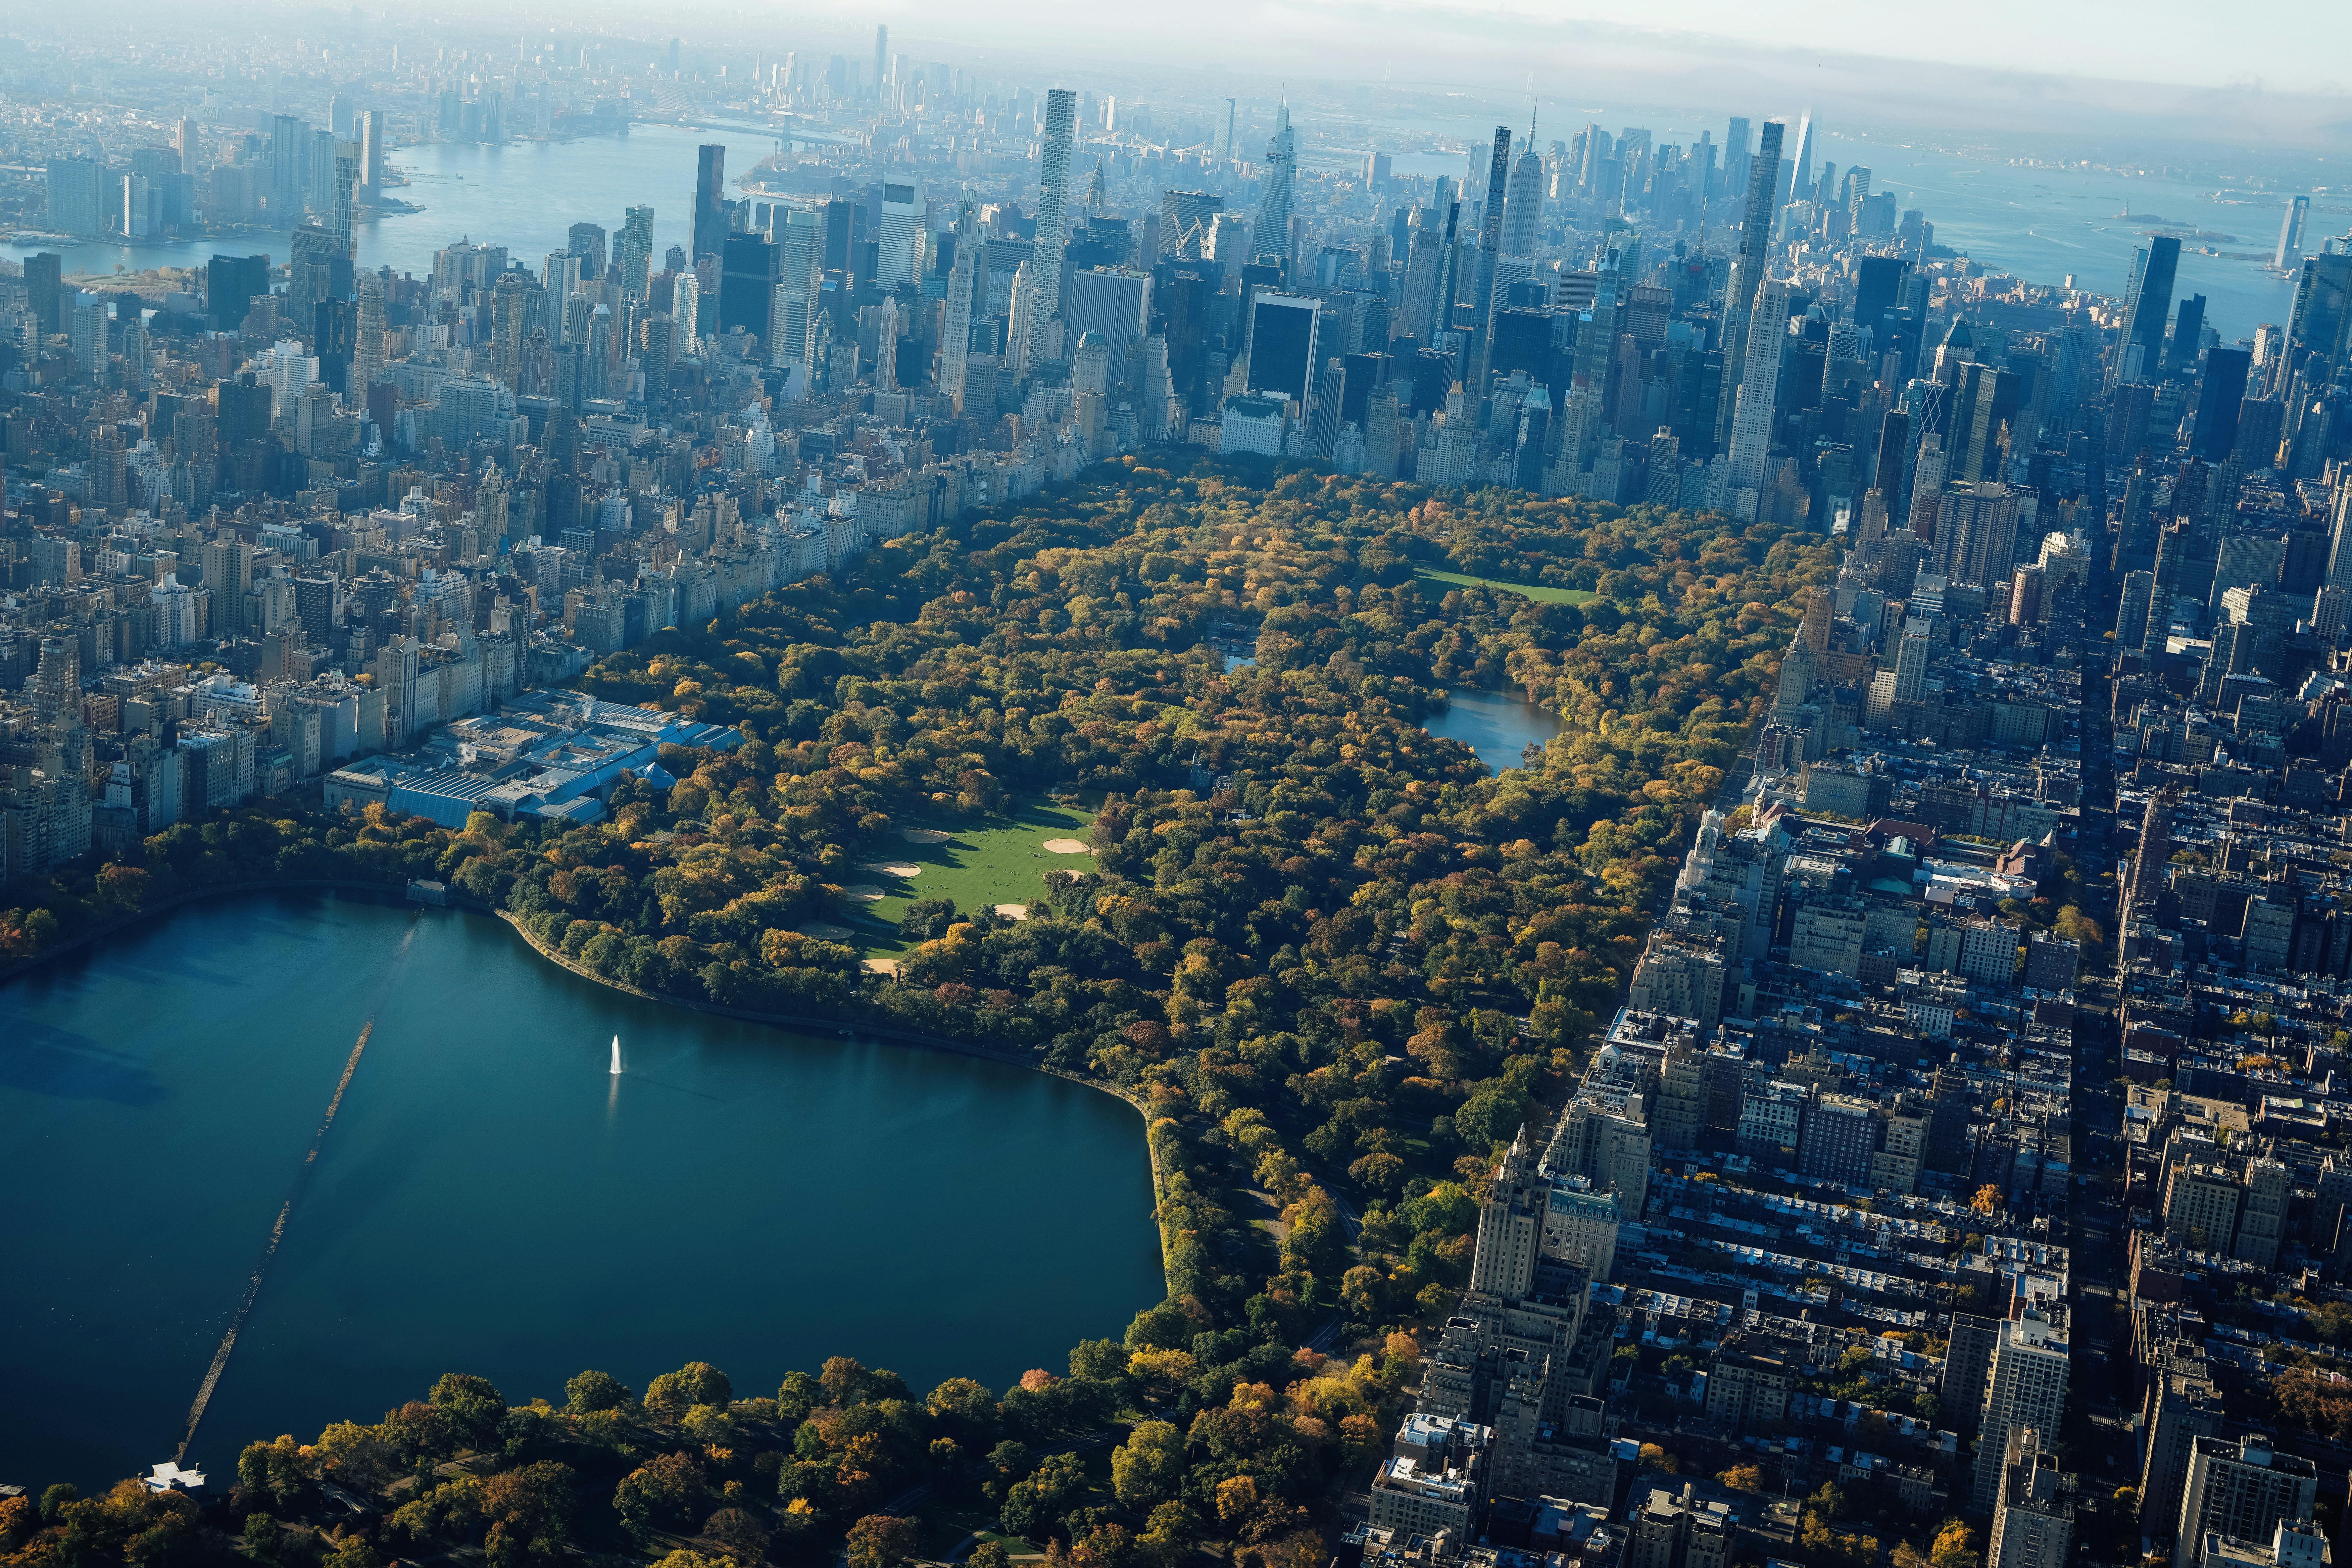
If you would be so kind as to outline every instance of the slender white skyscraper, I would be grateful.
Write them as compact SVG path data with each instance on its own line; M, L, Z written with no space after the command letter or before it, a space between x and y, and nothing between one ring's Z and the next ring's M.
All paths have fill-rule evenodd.
M977 235L967 233L957 236L956 252L948 285L941 353L940 392L949 399L953 416L961 417L964 409L974 279L974 254L978 247Z
M1066 209L1067 185L1075 123L1075 94L1071 89L1049 89L1043 138L1039 197L1034 251L1036 264L1029 324L1030 363L1033 367L1049 358L1046 342L1048 324L1059 310L1063 264L1066 242Z
M1290 222L1293 212L1297 153L1296 133L1290 124L1286 101L1277 108L1277 126L1267 145L1262 184L1262 201L1255 231L1259 252L1288 256Z
M1755 496L1762 489L1771 439L1777 382L1788 324L1788 284L1768 279L1759 290L1748 331L1748 350L1731 429L1729 487L1736 497L1748 491L1747 500L1733 502L1733 515L1744 521L1752 520Z
M677 332L682 340L691 341L698 335L699 318L699 279L694 272L688 270L679 272L674 282L671 311Z

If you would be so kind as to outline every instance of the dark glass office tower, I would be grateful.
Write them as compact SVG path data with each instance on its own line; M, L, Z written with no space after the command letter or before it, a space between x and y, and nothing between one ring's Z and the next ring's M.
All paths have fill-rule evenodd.
M708 142L698 147L697 185L692 221L691 259L721 253L728 230L724 190L725 145Z
M2125 325L2110 384L2155 379L2162 363L2163 343L2178 267L2179 242L2175 237L2158 236L2137 253L2127 300ZM2132 351L2136 345L2140 350L2136 365Z
M2193 455L2208 462L2220 463L2231 455L2236 445L2241 409L2252 356L2247 349L2217 346L2207 355L2192 440Z

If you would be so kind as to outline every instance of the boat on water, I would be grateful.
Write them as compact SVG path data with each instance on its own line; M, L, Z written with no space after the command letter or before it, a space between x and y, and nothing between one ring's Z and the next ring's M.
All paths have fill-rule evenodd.
M613 1038L611 1049L611 1058L610 1074L620 1075L623 1071L619 1038L617 1033Z

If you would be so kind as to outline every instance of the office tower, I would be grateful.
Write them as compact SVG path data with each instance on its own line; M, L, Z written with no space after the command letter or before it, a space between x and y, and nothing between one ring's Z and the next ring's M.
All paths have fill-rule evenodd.
M289 284L286 310L294 331L304 337L311 335L316 307L320 301L336 297L333 282L334 239L328 230L316 223L298 225L289 237Z
M653 243L654 207L640 205L625 209L625 221L619 246L620 282L624 296L642 302L647 293Z
M2284 211L2273 264L2275 269L2285 272L2299 258L2304 227L2308 215L2310 201L2309 195L2297 195L2291 198Z
M681 353L688 351L699 331L699 279L691 270L679 270L673 280L670 313L680 339L678 346Z
M1172 258L1191 247L1190 254L1204 255L1217 216L1223 212L1224 199L1222 195L1170 189L1163 192L1160 218L1160 255Z
M354 102L348 93L340 90L331 95L329 113L329 131L338 138L350 139L354 135Z
M722 143L704 143L698 148L697 182L688 258L689 261L720 253L729 226L725 207L724 163L726 148Z
M1868 255L1858 259L1852 322L1858 331L1872 331L1874 353L1883 355L1889 348L1883 318L1895 307L1908 264L1902 258Z
M1039 195L1034 228L1034 298L1030 311L1029 362L1032 370L1049 360L1048 331L1059 310L1064 260L1067 237L1066 216L1067 183L1075 125L1076 103L1073 89L1055 88L1048 90L1043 135Z
M2125 323L2107 386L2155 380L2162 361L2162 349L2177 270L2179 245L2177 237L2158 236L2136 252L2126 299Z
M920 266L924 216L920 180L912 174L903 174L896 179L885 178L882 190L881 230L877 237L875 284L885 290L915 285Z
M2184 298L2179 304L2166 366L2168 374L2182 377L2194 372L2202 345L2206 299L2201 293Z
M385 363L384 335L385 331L383 279L379 272L362 272L358 279L358 308L351 384L361 397L383 372Z
M1984 1559L1989 1568L2068 1568L2073 1521L2072 1486L2060 1468L2056 1456L2043 1448L2040 1431L2026 1427L2011 1433L2003 1456L2003 1473Z
M23 271L27 296L27 309L37 332L45 336L62 330L60 314L62 257L53 252L37 252L24 259Z
M286 114L273 116L269 151L270 169L268 201L268 218L275 226L290 227L298 221L301 209L310 136L309 125L298 117Z
M1511 171L1502 251L1507 256L1534 258L1538 248L1543 211L1545 179L1542 158L1534 145L1532 126L1529 140Z
M176 124L172 148L178 153L178 172L192 175L201 173L201 145L199 127L194 117L183 117Z
M2303 258L2288 331L2291 351L2315 351L2327 358L2331 367L2338 357L2347 321L2352 318L2352 310L2347 310L2347 298L2352 298L2352 255L2322 254Z
M812 331L822 296L824 239L823 213L814 208L792 207L782 210L781 227L775 231L779 249L778 298L784 302L781 323L784 340L771 345L771 363L779 363L778 355L793 363L807 363L811 361Z
M1732 117L1728 120L1723 154L1721 190L1727 195L1745 190L1750 159L1749 142L1750 122L1746 117Z
M1311 416L1313 384L1319 363L1317 346L1322 300L1268 291L1258 295L1252 302L1247 384L1250 391L1293 400L1300 405L1302 420Z
M583 261L579 255L568 249L548 253L543 260L541 279L550 307L550 341L560 345L564 340L562 323L567 302L578 289L583 279Z
M2038 1300L2002 1323L1987 1376L1972 1489L1973 1506L1980 1512L1990 1512L1998 1498L2011 1434L2029 1428L2044 1433L2059 1431L2071 1358L2060 1321L2063 1307Z
M874 55L874 81L876 97L879 100L883 98L885 83L887 78L887 47L888 37L887 25L877 25Z
M359 118L359 187L371 203L379 197L384 185L386 121L384 110L370 109L362 112Z
M360 163L358 144L345 139L335 142L331 201L329 211L337 254L348 264L355 258L354 194Z
M583 280L601 284L605 280L607 267L607 233L601 226L581 221L570 226L568 248L582 258L581 277Z
M722 335L740 328L757 336L769 332L779 266L778 247L756 234L730 234L724 242L718 329Z
M1221 165L1231 162L1234 156L1234 142L1236 109L1236 100L1229 97L1223 100L1225 106L1225 112L1221 124L1214 152L1217 163Z
M96 237L103 231L104 223L103 170L97 161L79 158L49 158L45 164L45 184L49 226L57 231L79 237Z
M2210 352L2202 377L2191 447L2194 457L2217 464L2230 457L2235 447L2251 360L2248 349L2218 347Z
M1757 496L1761 495L1772 437L1777 386L1788 322L1787 285L1768 279L1757 295L1747 331L1748 349L1730 423L1728 496L1726 502L1738 521L1754 521ZM1760 154L1756 163L1759 170L1766 161Z
M2281 1524L2304 1527L2312 1521L2316 1497L2316 1468L2306 1458L2277 1453L2267 1436L2250 1435L2237 1441L2213 1436L2192 1438L2172 1557L2174 1568L2201 1568L2203 1543L2208 1531L2248 1541L2269 1541Z
M1809 109L1801 115L1794 155L1790 163L1790 181L1786 197L1790 202L1812 200L1810 182L1813 150L1813 127Z
M1129 341L1147 334L1152 316L1152 279L1150 274L1119 268L1097 268L1073 274L1063 309L1066 332L1075 336L1092 330L1100 333L1118 363L1124 364Z
M252 299L268 293L270 264L268 256L235 257L215 255L209 258L206 272L207 314L217 331L236 331L250 310ZM27 264L27 279L32 277L31 264Z
M1437 311L1438 291L1444 267L1442 220L1427 207L1417 206L1412 212L1399 315L1399 334L1425 346L1431 342L1431 334L1441 323Z
M1287 267L1294 259L1289 253L1289 237L1293 212L1297 154L1296 137L1286 101L1278 105L1276 129L1267 143L1265 168L1261 178L1262 196L1255 229L1256 242L1260 254L1279 254Z

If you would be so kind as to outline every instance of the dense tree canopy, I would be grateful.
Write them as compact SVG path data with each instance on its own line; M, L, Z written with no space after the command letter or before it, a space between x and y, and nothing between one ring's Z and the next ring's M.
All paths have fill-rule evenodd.
M109 915L192 888L292 877L443 878L594 973L653 993L774 1016L860 1018L972 1041L1114 1088L1148 1110L1170 1293L1127 1329L1000 1393L957 1379L919 1400L892 1374L838 1359L750 1400L703 1363L653 1379L641 1396L601 1372L572 1378L563 1405L510 1407L482 1380L452 1377L373 1426L338 1425L310 1446L257 1444L238 1470L247 1507L301 1510L320 1480L381 1489L462 1450L499 1453L505 1492L473 1475L412 1481L382 1532L404 1555L484 1541L499 1568L559 1552L589 1503L646 1550L688 1536L707 1558L784 1557L847 1537L854 1559L886 1568L909 1548L890 1500L913 1480L945 1474L983 1488L1007 1529L1105 1568L1179 1563L1198 1539L1244 1543L1266 1563L1314 1560L1334 1485L1375 1455L1419 1353L1409 1329L1443 1314L1466 1275L1479 1186L1493 1153L1558 1086L1619 996L1678 853L1771 691L1778 653L1833 555L1821 535L1498 491L1443 498L1414 487L1203 458L1182 471L1118 464L1034 501L887 543L836 577L816 577L593 667L587 689L742 728L733 752L663 751L669 786L624 780L604 823L566 830L478 816L459 833L384 816L331 817L276 803L152 839L140 861L54 886L0 919L0 949L26 953ZM856 923L841 889L906 826L971 824L1048 795L1093 809L1091 871L1055 874L1019 922L929 900L908 910L898 976L863 974L856 950L808 928ZM1454 689L1507 686L1559 711L1565 732L1501 777L1426 727ZM1432 580L1433 570L1588 591L1581 605ZM1088 1481L1074 1437L1117 1417L1131 1426ZM1295 1348L1328 1324L1359 1349L1335 1360Z

